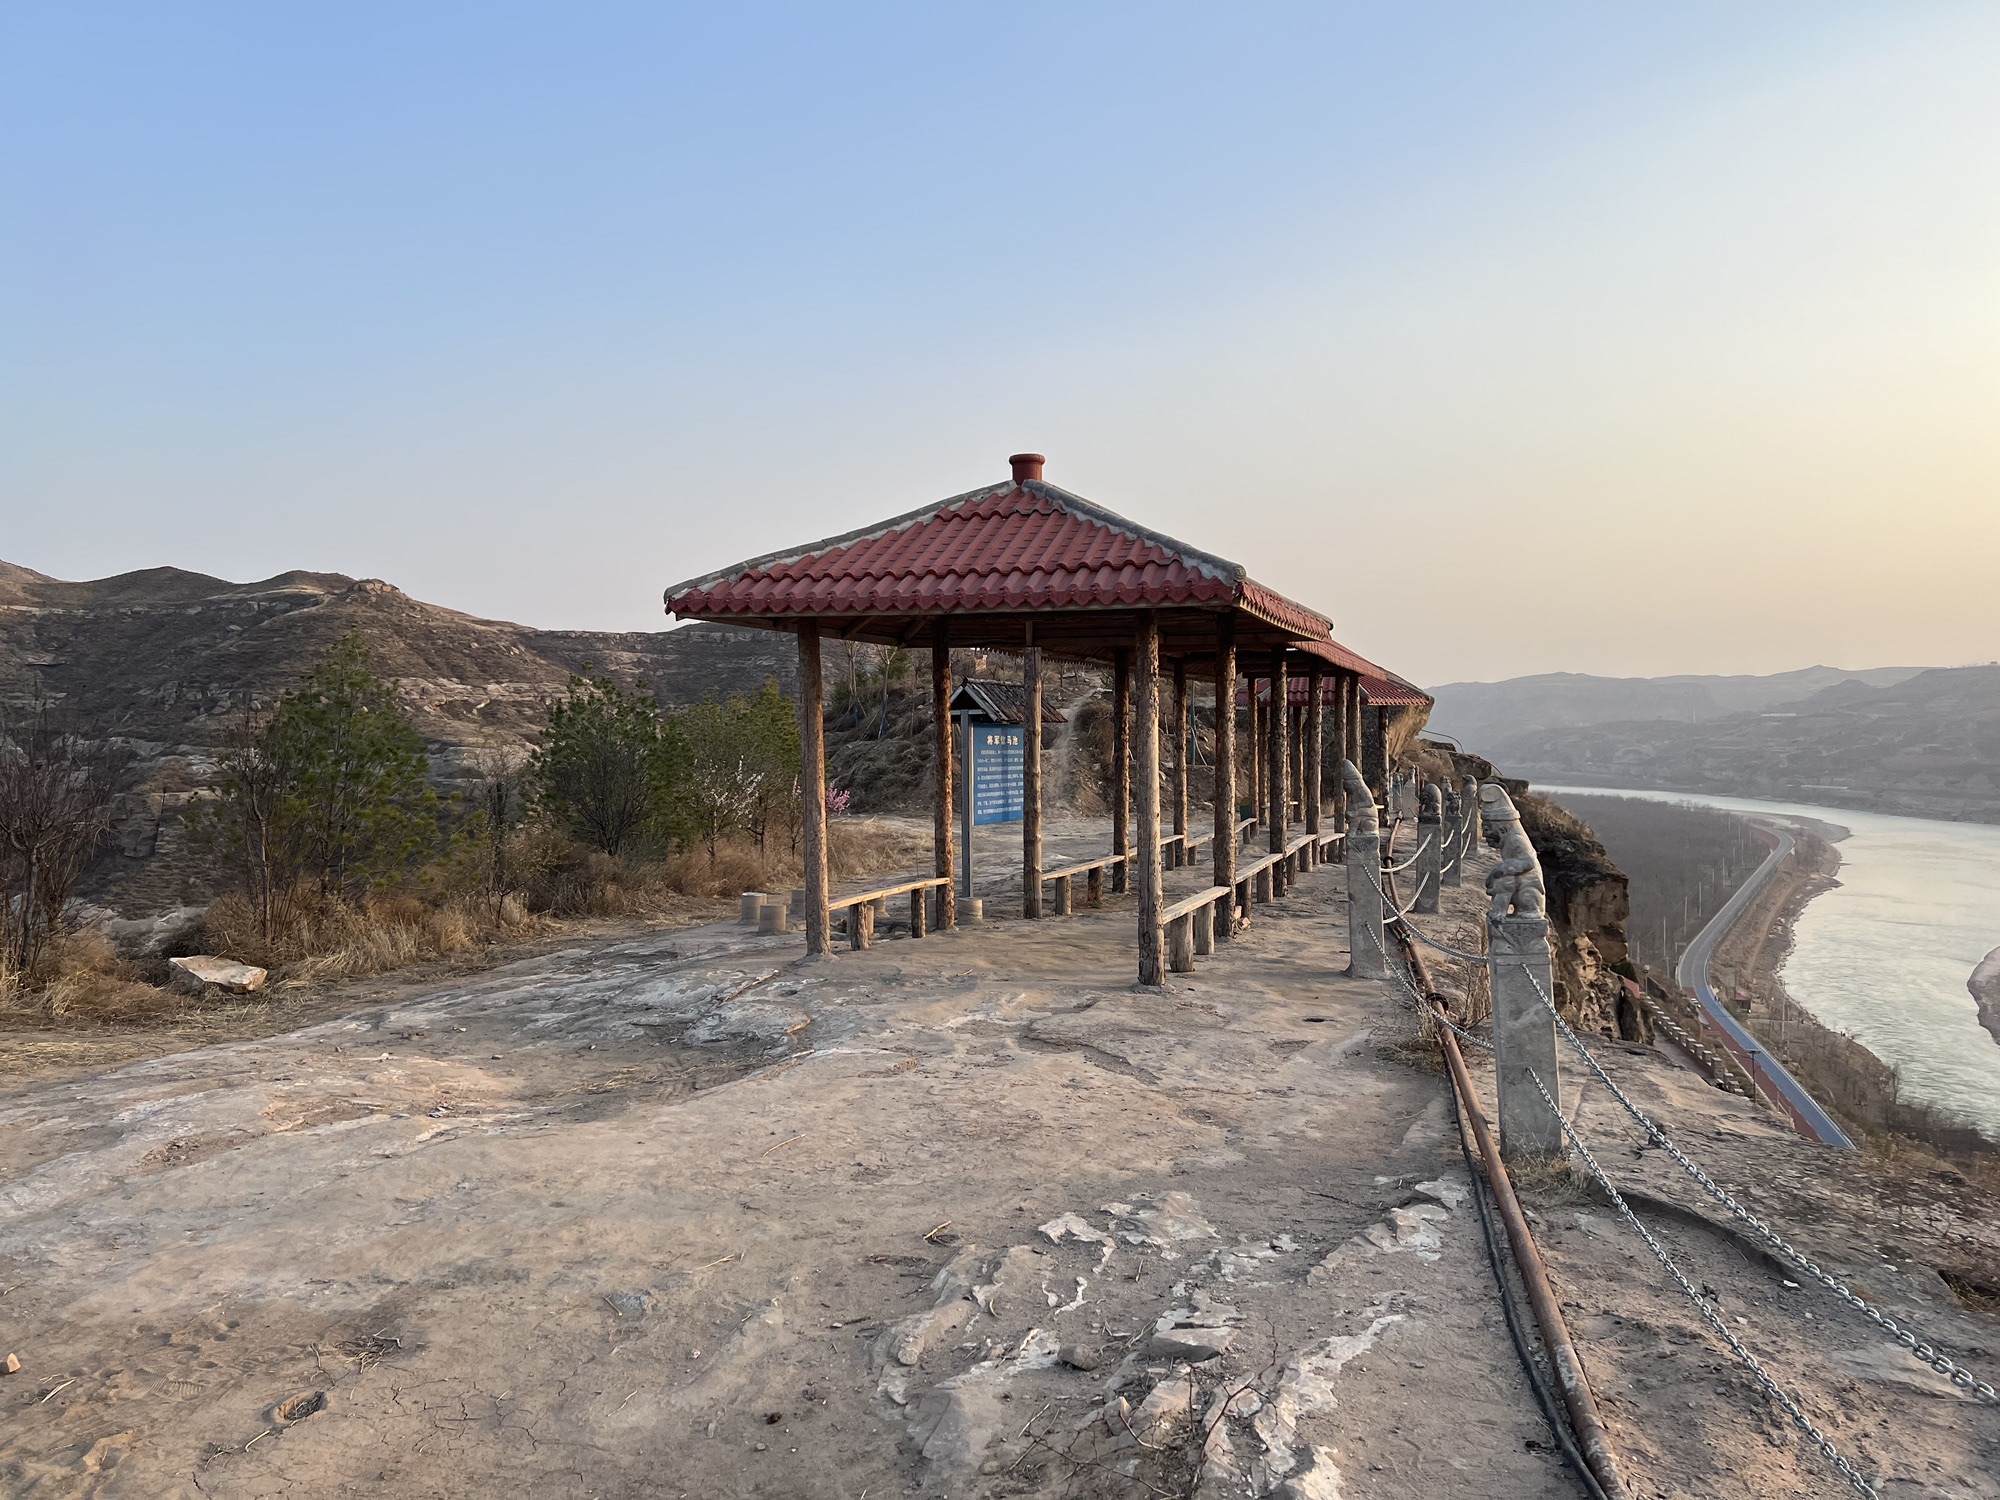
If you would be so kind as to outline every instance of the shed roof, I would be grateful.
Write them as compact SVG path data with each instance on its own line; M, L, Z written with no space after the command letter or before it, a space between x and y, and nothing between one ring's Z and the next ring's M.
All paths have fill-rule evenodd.
M982 679L969 679L962 683L953 694L950 703L951 710L980 713L998 724L1018 724L1025 721L1027 692L1024 684ZM1065 714L1044 701L1040 717L1045 726L1057 726L1065 722Z
M1146 528L1044 481L1031 477L974 490L857 531L769 554L682 583L666 591L666 609L676 616L786 628L810 617L864 622L916 618L1172 608L1235 611L1284 638L1319 641L1330 638L1330 620L1250 579L1242 566Z

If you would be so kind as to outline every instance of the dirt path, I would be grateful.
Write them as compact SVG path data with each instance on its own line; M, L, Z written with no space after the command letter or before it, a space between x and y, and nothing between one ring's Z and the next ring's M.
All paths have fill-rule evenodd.
M583 945L372 1004L297 1030L0 1090L0 1319L25 1368L0 1382L0 1489L10 1496L982 1496L1018 1495L1571 1496L1501 1323L1438 1074L1412 1062L1410 1022L1388 985L1347 979L1341 880L1328 869L1164 992L1135 991L1129 905L1038 924L1009 921L800 966L799 942L718 926ZM1734 1374L1604 1211L1567 1187L1536 1199L1556 1273L1641 1495L1833 1495L1840 1487ZM1882 1493L1995 1495L1996 1423L1817 1303L1821 1324L1728 1237L1676 1222L1663 1231L1762 1352L1798 1374L1830 1436L1900 1479ZM1753 1180L1855 1266L1880 1213L1768 1120L1653 1056L1613 1055L1635 1092L1679 1122L1728 1180ZM1905 1301L1958 1340L2000 1343L1921 1270L1868 1249L1871 1291ZM1582 1121L1613 1141L1604 1158L1665 1197L1686 1198L1593 1097ZM1468 885L1440 925L1467 919L1478 893Z

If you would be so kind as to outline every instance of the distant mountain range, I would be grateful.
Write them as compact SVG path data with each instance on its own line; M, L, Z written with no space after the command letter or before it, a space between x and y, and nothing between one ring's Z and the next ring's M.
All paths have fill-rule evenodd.
M1531 780L1713 792L1953 819L2000 822L2000 665L1953 668L1852 671L1821 667L1767 677L1598 678L1558 674L1487 684L1466 683L1441 686L1430 727Z
M125 800L115 832L122 855L96 884L100 897L139 909L199 898L180 828L181 809L210 779L210 757L243 705L269 705L345 633L361 635L430 743L434 770L448 778L489 749L522 749L571 673L593 667L629 683L642 681L666 703L692 701L708 691L753 690L774 675L789 689L797 671L791 641L782 635L697 625L655 632L606 633L538 630L424 604L385 582L298 570L246 585L172 568L149 569L91 582L67 582L0 562L0 706L17 706L38 691L74 710L86 725L129 741L138 753L139 788Z

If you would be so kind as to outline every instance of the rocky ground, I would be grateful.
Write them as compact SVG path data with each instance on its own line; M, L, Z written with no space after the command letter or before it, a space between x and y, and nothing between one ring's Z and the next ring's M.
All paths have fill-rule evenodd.
M0 1335L23 1368L0 1379L0 1486L9 1496L1248 1496L1567 1496L1577 1493L1532 1402L1502 1320L1439 1074L1391 984L1347 979L1340 872L1326 869L1258 915L1251 931L1160 991L1136 990L1129 904L1036 924L1005 920L805 966L798 937L754 938L730 924L604 939L477 974L390 984L282 1035L19 1079L0 1088ZM1694 1187L1573 1075L1565 1103L1697 1285L1886 1495L2000 1496L2000 1414L1965 1398L1701 1214ZM1560 1174L1528 1189L1550 1265L1639 1496L1836 1496L1844 1487L1722 1350L1610 1211ZM1947 1181L1884 1182L1645 1049L1605 1044L1609 1067L1720 1179L1991 1375L2000 1324L1960 1306L1931 1269L1942 1253L1994 1255L1994 1220ZM1469 931L1476 892L1462 888L1436 924Z

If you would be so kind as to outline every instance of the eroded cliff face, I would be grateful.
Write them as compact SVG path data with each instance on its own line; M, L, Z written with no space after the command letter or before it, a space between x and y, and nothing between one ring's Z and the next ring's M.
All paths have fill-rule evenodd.
M1480 757L1426 742L1426 749L1451 760L1455 782L1467 775L1503 786L1513 800L1543 868L1551 928L1556 1003L1572 1026L1589 1033L1651 1043L1653 1035L1646 1015L1631 998L1623 979L1630 969L1626 930L1630 906L1628 881L1587 826L1555 804L1530 792L1527 783L1499 775L1491 763Z

